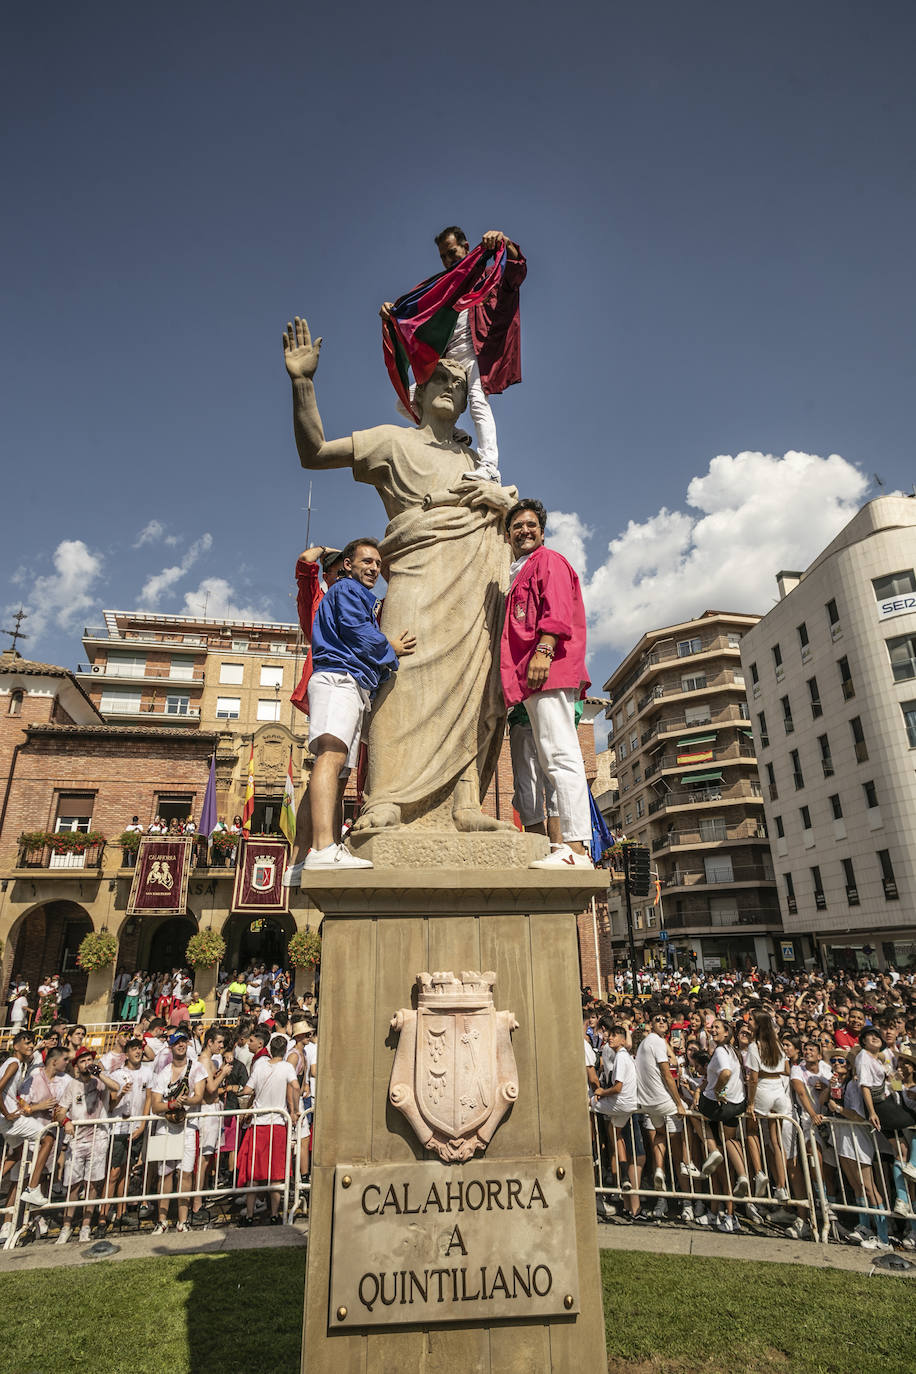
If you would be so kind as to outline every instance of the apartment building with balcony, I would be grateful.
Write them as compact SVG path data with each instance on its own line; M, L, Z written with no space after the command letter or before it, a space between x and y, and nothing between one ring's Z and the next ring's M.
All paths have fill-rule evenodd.
M708 610L694 620L646 632L605 684L616 760L618 800L605 809L611 828L649 847L661 890L657 904L635 903L635 940L646 961L709 969L758 965L767 968L779 963L781 924L741 657L742 641L758 620L758 616ZM626 926L622 891L611 887L610 919L615 950L625 958Z
M777 573L780 602L744 637L742 658L747 679L785 930L828 968L911 967L916 963L916 626L916 499L889 495L867 503L805 572Z
M307 648L298 624L209 619L202 617L135 612L104 611L105 626L85 629L83 639L86 661L78 664L75 676L106 720L137 723L137 716L158 726L193 727L248 733L264 722L284 722L292 728L300 726L299 713L289 703L289 696L298 681Z

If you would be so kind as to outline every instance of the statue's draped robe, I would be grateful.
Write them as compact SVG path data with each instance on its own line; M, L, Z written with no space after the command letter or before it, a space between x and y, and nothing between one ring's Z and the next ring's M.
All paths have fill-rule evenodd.
M499 512L440 503L474 463L474 455L462 444L433 442L419 430L387 424L353 434L354 476L378 489L390 521L380 550L390 571L381 625L390 637L409 629L417 638L416 653L403 657L392 685L380 693L370 720L368 808L389 802L410 810L403 820L414 819L444 799L475 764L482 798L489 783L502 740L505 714L499 675L499 650L510 559Z

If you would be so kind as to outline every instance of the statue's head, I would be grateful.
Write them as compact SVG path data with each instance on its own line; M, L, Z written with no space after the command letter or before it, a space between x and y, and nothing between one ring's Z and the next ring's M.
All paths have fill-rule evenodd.
M413 404L421 425L428 423L434 417L455 421L466 407L468 390L466 370L459 362L442 357L431 376L424 384L416 387Z

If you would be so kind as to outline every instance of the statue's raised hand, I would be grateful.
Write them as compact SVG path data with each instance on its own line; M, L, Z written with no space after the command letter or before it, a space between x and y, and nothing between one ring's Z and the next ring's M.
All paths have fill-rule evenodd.
M321 337L312 342L306 319L297 316L293 323L288 323L283 336L284 359L288 373L293 380L308 379L313 377L317 369L322 341Z

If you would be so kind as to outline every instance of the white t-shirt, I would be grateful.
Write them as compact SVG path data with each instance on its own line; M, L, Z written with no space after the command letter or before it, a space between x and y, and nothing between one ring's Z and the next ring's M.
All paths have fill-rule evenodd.
M69 1077L59 1100L59 1104L74 1123L89 1122L109 1115L109 1091L95 1077L84 1081ZM82 1127L76 1124L75 1139L80 1140L94 1139L97 1130L107 1130L107 1127Z
M770 1074L777 1073L784 1077L788 1076L789 1068L786 1056L781 1052L780 1057L776 1065L763 1065L760 1054L759 1042L753 1041L748 1047L744 1057L744 1062L746 1069L753 1072Z
M207 1066L196 1060L191 1069L189 1079L189 1086L192 1094L200 1080L205 1080L210 1076ZM195 1110L195 1114L205 1114L209 1115L217 1113L222 1109L218 1098L209 1104L203 1099ZM222 1063L222 1056L214 1055L212 1060L214 1073L220 1068Z
M253 1058L253 1054L246 1044L235 1047L234 1058L239 1062L249 1071Z
M726 1069L730 1071L730 1076L724 1088L724 1095L727 1102L735 1104L742 1102L746 1096L741 1071L740 1062L735 1052L730 1046L720 1044L715 1051L707 1067L706 1085L703 1090L703 1096L710 1100L716 1100L716 1084L720 1074Z
M584 1045L585 1064L587 1068L595 1068L597 1061L597 1054L588 1038L584 1038Z
M304 1052L306 1063L305 1077L303 1081L303 1093L312 1096L313 1102L316 1097L316 1072L318 1048L314 1041L308 1041L304 1047Z
M12 1025L15 1027L25 1022L28 1011L28 999L24 994L16 998L12 1004L10 1017Z
M115 1114L127 1117L139 1117L144 1115L147 1090L150 1086L153 1075L153 1066L151 1062L143 1062L137 1070L131 1069L125 1065L112 1076L119 1082L127 1082L130 1086L119 1103ZM140 1123L136 1123L131 1129L137 1129Z
M264 1057L255 1064L246 1087L255 1091L251 1104L252 1108L267 1108L266 1113L255 1116L254 1123L258 1125L268 1125L283 1124L284 1118L280 1113L286 1109L287 1093L287 1084L298 1082L296 1073L292 1064L287 1061L273 1062Z
M879 1101L884 1097L886 1090L886 1077L887 1069L883 1062L862 1049L858 1055L855 1064L855 1080L860 1087L867 1087L871 1090L873 1101Z
M613 1066L609 1076L611 1084L621 1083L620 1091L612 1096L603 1097L595 1101L596 1110L605 1114L616 1115L633 1114L637 1109L638 1091L636 1066L632 1058L625 1048L621 1047L614 1056Z
M25 1072L24 1066L16 1056L11 1056L6 1058L0 1066L0 1078L2 1078L10 1063L16 1063L16 1069L6 1087L3 1094L3 1105L5 1110L10 1113L17 1113L19 1109L17 1096L20 1092Z
M661 1073L660 1066L669 1063L668 1049L665 1040L655 1033L650 1033L641 1042L636 1052L635 1063L638 1102L640 1110L648 1112L672 1109L672 1099Z

